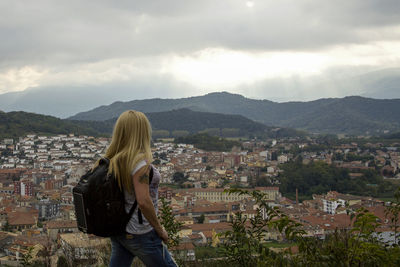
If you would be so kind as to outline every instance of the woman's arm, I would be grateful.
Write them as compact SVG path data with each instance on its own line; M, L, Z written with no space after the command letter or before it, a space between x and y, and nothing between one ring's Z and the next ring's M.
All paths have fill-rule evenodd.
M137 203L142 213L148 221L153 227L163 241L167 243L168 239L168 235L164 229L161 225L157 217L155 210L149 191L149 170L148 166L144 166L136 172L133 176L134 189Z

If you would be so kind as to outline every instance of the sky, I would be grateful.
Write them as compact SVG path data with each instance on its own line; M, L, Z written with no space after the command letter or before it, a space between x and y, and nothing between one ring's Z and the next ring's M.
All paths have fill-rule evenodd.
M368 73L383 75L381 71L400 69L400 0L340 0L332 1L310 0L255 0L251 1L235 0L170 0L118 1L94 0L77 1L37 0L33 1L1 0L0 8L0 94L42 88L54 88L54 93L71 88L103 90L114 90L118 98L121 93L121 100L156 98L177 98L193 96L219 91L238 93L248 97L278 101L310 100L325 97L337 97L365 94L368 89L359 77L373 77ZM130 99L122 99L128 90ZM400 93L396 86L393 91ZM125 88L119 91L115 88ZM374 94L379 97L379 91Z

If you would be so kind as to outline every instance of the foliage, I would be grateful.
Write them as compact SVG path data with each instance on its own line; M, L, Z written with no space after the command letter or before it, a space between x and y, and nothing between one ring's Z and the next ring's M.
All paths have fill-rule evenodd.
M160 105L152 106L151 107L146 105L142 108L132 107L132 108L146 113L155 130L168 130L166 131L183 130L188 131L191 133L198 132L208 128L233 129L239 129L239 134L243 136L243 132L265 131L266 126L260 123L255 122L241 115L229 115L223 112L214 113L193 111L192 109L178 107L172 108L161 108ZM117 111L114 109L119 109L118 105L115 105L104 114L102 114L102 107L92 114L90 111L83 114L78 114L70 118L76 120L97 121L112 120L118 117L121 113L127 109L127 105ZM226 131L230 133L231 129Z
M198 112L187 109L180 109L180 110L146 113L152 125L154 138L180 137L202 132L225 137L246 137L244 136L275 137L296 136L301 133L295 130L283 128L273 129L263 124L239 115L231 115L215 113L202 112ZM107 119L109 114L94 121L89 118L80 118L85 120L67 119L60 119L55 117L25 112L11 112L7 113L0 113L0 138L17 137L24 136L30 133L48 135L73 133L79 135L104 136L109 136L112 132L116 119L121 112L117 114L112 118Z
M211 136L207 134L197 134L189 136L176 138L174 142L177 143L193 144L195 147L209 151L229 151L231 150L233 146L240 146L240 142L225 139L214 136Z
M57 267L69 267L68 261L65 256L61 255L60 255L57 261Z
M283 214L278 209L269 207L265 200L265 194L258 191L249 192L244 190L232 189L228 193L248 194L253 197L259 206L256 217L248 220L240 211L236 213L231 224L233 230L218 234L226 239L220 248L223 256L225 265L238 266L400 266L400 249L397 245L389 247L379 241L375 233L380 224L377 217L364 208L359 209L351 216L353 225L352 229L337 229L323 240L312 237L305 237L302 225L294 221ZM298 245L300 251L296 254L292 254L288 251L274 252L268 248L263 238L272 229L279 231L287 242ZM267 218L261 218L264 211Z
M172 137L180 137L189 135L189 131L183 130L175 130L173 131L172 132Z
M221 249L219 248L212 247L210 246L202 247L198 246L200 247L195 247L195 251L196 259L199 260L209 259L221 257Z
M34 247L30 246L32 247L28 247L28 251L27 252L22 254L21 265L25 267L39 267L50 266L50 264L48 263L44 263L36 260L35 262L33 259L33 251Z
M154 165L160 165L161 161L160 159L156 159L151 163Z
M11 228L9 224L8 219L4 225L3 224L2 231L6 231L7 232L11 231Z
M187 181L187 179L184 174L185 173L179 172L175 172L173 175L173 179L174 183L179 184L177 185L182 185L183 183Z
M260 187L273 186L273 184L271 182L269 177L265 176L259 176L257 177L256 178L255 185Z
M221 131L221 136L226 137L235 137L240 136L240 129L236 128L223 128Z
M347 153L345 156L344 160L345 162L358 161L366 162L372 160L374 160L374 156L372 155L359 155L352 153Z
M173 247L179 245L180 241L179 232L181 228L182 224L181 222L176 221L174 215L172 214L172 210L170 206L165 199L166 198L161 198L160 200L161 202L159 219L161 224L165 229L167 232L169 236L169 238L167 246L169 247Z
M392 227L394 231L394 245L399 246L400 246L399 236L400 218L400 186L395 193L394 195L395 199L395 201L391 202L386 208L385 213L386 217L388 217L391 223Z
M359 195L365 195L377 197L382 196L386 196L394 191L394 187L390 182L386 181L374 170L362 170L363 176L356 179L351 179L348 170L329 165L323 162L312 162L308 164L303 164L299 159L298 161L290 162L283 165L282 166L283 171L278 178L281 183L280 190L284 195L292 198L295 196L296 188L298 189L300 199L310 199L313 194L321 194L332 190L344 193ZM372 184L377 186L369 186Z
M165 138L170 137L170 132L166 130L154 130L152 133L153 137L156 138Z
M31 265L33 256L32 255L33 251L33 247L28 247L28 251L22 255L21 263L23 267L28 266L30 266Z
M277 103L265 100L255 100L246 98L240 95L229 94L225 92L196 97L180 99L163 99L137 100L129 102L118 102L108 106L103 106L87 112L77 114L73 119L96 120L110 119L116 117L126 109L133 109L145 112L156 112L170 110L175 110L178 115L184 111L175 109L188 108L228 114L238 114L267 125L296 128L319 133L332 133L365 134L368 130L370 134L376 134L385 130L398 131L400 127L399 104L400 100L396 99L389 100L373 99L358 97L353 97L322 99L308 102L297 102ZM232 126L220 126L224 128L240 128ZM209 126L202 129L215 127Z
M205 219L205 215L203 214L201 214L197 220L197 221L199 224L203 224Z
M389 248L379 242L378 238L373 234L379 225L377 221L377 217L362 207L355 214L353 225L353 229L338 229L332 234L327 236L327 239L323 241L312 238L302 239L299 248L299 253L295 259L302 265L344 266L396 266L400 259L397 249Z
M256 215L250 219L243 215L240 211L235 214L231 223L233 229L219 234L226 241L221 245L222 253L226 258L228 262L238 266L273 266L286 261L284 255L274 252L264 245L265 238L268 232L273 229L279 231L287 241L291 242L301 237L305 233L300 227L301 225L280 212L278 208L271 208L268 204L267 195L259 191L249 191L237 189L224 190L230 194L237 194L241 195L246 194L254 198L258 206Z
M64 120L54 117L25 112L10 112L8 113L0 113L0 138L12 137L16 138L17 137L24 136L31 133L38 134L65 134L74 133L80 135L99 135L98 131L91 128L84 124L80 125L70 121Z
M397 132L384 136L384 138L389 139L395 139L400 140L400 132Z

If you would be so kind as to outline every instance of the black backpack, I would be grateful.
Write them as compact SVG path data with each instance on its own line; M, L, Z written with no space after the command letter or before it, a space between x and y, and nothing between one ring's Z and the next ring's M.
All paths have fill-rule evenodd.
M136 199L128 214L125 210L125 204L124 191L119 188L118 183L113 175L108 175L109 160L106 157L99 160L99 165L93 170L91 170L81 177L79 182L73 189L73 194L75 210L78 228L82 232L103 237L109 237L125 233L125 228L137 206ZM139 223L142 223L142 214L138 209ZM150 172L150 185L153 175L153 170L151 167Z

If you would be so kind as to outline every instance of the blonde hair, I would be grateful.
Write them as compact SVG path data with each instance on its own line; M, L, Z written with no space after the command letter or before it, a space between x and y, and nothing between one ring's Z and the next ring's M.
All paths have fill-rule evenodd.
M145 115L141 112L132 110L128 110L121 114L115 124L112 137L111 143L104 156L110 160L108 174L113 173L121 189L123 188L129 192L133 192L133 182L131 177L131 173L136 165L144 159L148 165L152 162L151 141L151 126L149 121Z

